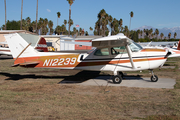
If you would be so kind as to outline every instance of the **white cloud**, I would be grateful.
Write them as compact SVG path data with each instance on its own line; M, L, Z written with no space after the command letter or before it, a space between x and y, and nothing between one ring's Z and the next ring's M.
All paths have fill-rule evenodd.
M48 12L51 12L51 10L47 9Z

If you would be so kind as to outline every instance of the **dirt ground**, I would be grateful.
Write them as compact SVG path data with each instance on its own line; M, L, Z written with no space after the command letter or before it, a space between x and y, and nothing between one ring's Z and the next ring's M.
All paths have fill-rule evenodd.
M179 58L175 59L171 59L166 65L173 65L177 67L171 69L167 69L169 68L153 71L160 77L167 77L176 79L177 84L175 85L175 89L161 89L139 88L116 87L96 86L82 86L74 84L59 84L63 80L70 80L85 81L91 78L93 78L99 75L106 75L111 73L72 70L66 70L44 69L23 68L19 67L9 67L14 64L12 59L0 59L0 119L9 120L25 120L23 119L32 120L45 120L43 119L54 120L60 119L73 120L77 119L86 120L120 120L139 119L152 120L156 119L163 120L179 120L180 118L180 75L180 70L179 69L180 65ZM137 72L127 72L128 75L133 75L150 76L147 70L141 73Z

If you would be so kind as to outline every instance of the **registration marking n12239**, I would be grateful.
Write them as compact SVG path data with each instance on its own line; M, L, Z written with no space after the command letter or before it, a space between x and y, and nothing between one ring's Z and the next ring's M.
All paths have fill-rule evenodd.
M77 58L75 57L71 58L63 58L57 59L59 58L55 59L46 59L43 64L43 66L56 66L69 65L74 65L76 62Z

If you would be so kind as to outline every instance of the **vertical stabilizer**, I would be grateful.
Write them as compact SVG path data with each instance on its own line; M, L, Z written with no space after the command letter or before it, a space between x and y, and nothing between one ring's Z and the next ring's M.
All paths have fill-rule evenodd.
M4 37L5 37L11 52L14 59L15 58L19 56L20 57L34 56L38 54L38 52L31 46L27 46L29 45L19 34L15 33L13 34L4 35ZM21 53L24 49L24 51L21 55ZM28 47L27 48L27 49L24 48Z

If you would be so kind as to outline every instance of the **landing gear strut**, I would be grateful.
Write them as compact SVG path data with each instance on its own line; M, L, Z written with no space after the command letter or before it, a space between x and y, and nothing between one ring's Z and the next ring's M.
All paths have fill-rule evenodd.
M152 74L151 79L152 82L157 82L158 80L158 76L156 74L155 76L152 69L151 72Z

